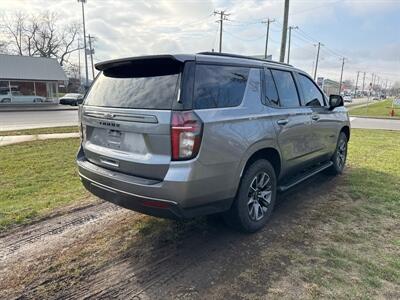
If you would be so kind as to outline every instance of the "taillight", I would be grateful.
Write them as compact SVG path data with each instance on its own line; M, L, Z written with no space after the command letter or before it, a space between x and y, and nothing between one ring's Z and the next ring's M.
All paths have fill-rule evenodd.
M172 156L172 160L186 160L191 159L197 156L200 147L202 136L202 130L203 124L199 117L192 111L172 111L171 130L171 136Z

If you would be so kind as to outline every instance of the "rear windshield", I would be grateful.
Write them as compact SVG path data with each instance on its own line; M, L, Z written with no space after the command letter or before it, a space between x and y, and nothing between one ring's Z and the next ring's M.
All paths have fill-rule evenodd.
M146 73L145 77L134 74L115 74L106 74L103 72L99 74L85 100L85 105L106 107L125 108L150 109L171 109L173 101L177 99L178 82L180 77L179 73L173 74L165 74L158 76L150 76Z

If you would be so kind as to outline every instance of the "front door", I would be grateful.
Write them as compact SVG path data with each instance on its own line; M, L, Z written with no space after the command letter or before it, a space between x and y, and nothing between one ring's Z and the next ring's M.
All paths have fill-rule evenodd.
M304 105L312 110L311 121L312 119L312 125L311 127L313 139L313 143L315 154L315 159L321 161L329 159L332 153L332 145L336 146L338 126L333 112L329 110L326 99L321 91L317 86L314 81L305 74L298 73L297 76L299 84L301 88L303 101Z
M311 117L312 112L311 108L301 106L299 94L292 72L279 69L265 70L266 92L266 96L270 98L274 97L271 93L275 85L277 91L276 96L277 98L274 102L276 107L271 115L277 134L277 138L282 158L283 168L283 173L290 173L295 172L305 167L309 161L315 147L310 143L312 134L311 127L312 126Z

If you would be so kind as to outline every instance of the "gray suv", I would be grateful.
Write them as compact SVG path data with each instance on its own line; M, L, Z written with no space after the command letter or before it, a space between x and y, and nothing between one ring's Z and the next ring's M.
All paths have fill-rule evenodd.
M103 62L96 65L100 73L91 87L79 111L81 126L81 145L77 158L79 174L84 185L94 195L123 207L154 216L172 218L189 218L221 212L228 223L243 231L254 232L263 227L271 215L277 194L324 170L339 175L345 166L350 127L348 115L340 95L331 95L328 99L308 74L289 65L237 55L204 52L193 55L165 55L136 57Z

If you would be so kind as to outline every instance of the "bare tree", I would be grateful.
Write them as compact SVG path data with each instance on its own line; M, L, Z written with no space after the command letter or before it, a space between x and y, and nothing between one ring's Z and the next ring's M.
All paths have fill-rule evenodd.
M8 54L9 51L8 50L7 46L5 42L0 40L0 54Z
M11 19L6 16L3 17L3 21L2 30L6 38L8 38L8 42L13 45L14 51L12 52L15 52L20 55L23 55L23 53L22 38L24 29L23 29L26 16L22 13L21 12L17 12L13 17L12 22Z
M80 34L80 26L76 23L61 25L58 24L58 16L54 13L45 12L38 15L34 15L28 16L22 13L16 13L12 18L8 17L3 17L3 24L0 29L5 37L10 52L17 55L36 56L56 58L62 66L68 61L70 54L79 49L77 45L77 40Z

